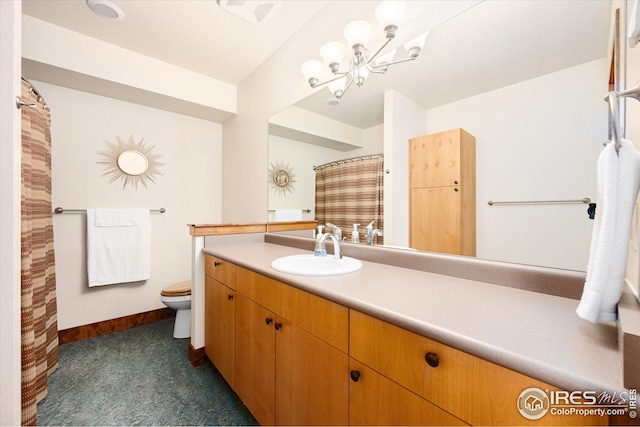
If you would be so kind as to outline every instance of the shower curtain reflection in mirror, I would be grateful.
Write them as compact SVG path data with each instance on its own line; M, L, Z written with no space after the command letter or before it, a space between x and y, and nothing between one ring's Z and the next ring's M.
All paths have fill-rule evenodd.
M343 229L343 236L349 236L354 224L360 224L361 237L360 241L364 242L364 227L372 221L374 228L383 230L384 225L383 204L383 183L384 179L383 164L383 154L331 162L315 168L316 182L315 204L316 210L316 219L320 226L330 222ZM383 244L383 236L377 236L374 244Z

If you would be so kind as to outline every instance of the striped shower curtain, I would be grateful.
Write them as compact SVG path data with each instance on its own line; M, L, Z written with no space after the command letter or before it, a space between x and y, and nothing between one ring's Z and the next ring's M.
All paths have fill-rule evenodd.
M383 230L384 225L383 206L383 188L384 176L382 155L374 155L328 163L328 164L316 167L316 197L315 201L316 211L316 219L321 226L328 222L341 227L348 241L354 224L360 224L360 241L365 242L364 227L373 220L373 227ZM376 237L375 244L382 244L384 237Z
M49 109L30 83L23 80L21 97L24 102L34 105L22 107L22 134L21 249L21 342L22 364L22 425L36 425L36 404L47 395L47 378L58 366L58 345L57 314L51 198L51 147L50 114Z

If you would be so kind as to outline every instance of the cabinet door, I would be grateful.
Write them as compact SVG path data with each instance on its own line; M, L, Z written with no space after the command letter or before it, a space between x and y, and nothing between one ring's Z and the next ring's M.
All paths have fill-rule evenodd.
M243 295L238 293L236 303L236 358L235 391L256 419L262 425L275 425L275 331L274 327L275 319L274 314L249 299Z
M209 276L205 276L205 352L221 374L232 388L234 387L235 339L235 291L226 286Z
M415 249L436 252L455 254L461 254L461 235L462 231L461 216L461 187L450 187L420 188L411 190L410 222L410 246Z
M461 149L460 128L454 130L433 134L411 139L409 148L410 164L410 188L428 187L449 186L461 184Z
M374 425L378 426L391 425L434 425L438 426L467 425L467 424L433 404L374 371L356 360L350 359L350 373L351 381L349 389L349 425Z
M276 325L276 425L348 425L348 356L344 353L286 320L279 318Z

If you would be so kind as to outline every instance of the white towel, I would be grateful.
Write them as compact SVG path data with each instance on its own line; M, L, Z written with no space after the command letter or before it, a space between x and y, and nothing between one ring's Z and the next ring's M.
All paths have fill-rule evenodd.
M623 289L627 259L632 217L640 186L640 155L631 142L623 139L619 154L615 153L615 143L609 143L602 152L598 160L597 173L598 190L597 201L597 212L592 236L586 281L577 313L580 317L591 322L614 322L617 318L617 305Z
M87 209L87 255L88 283L90 287L96 286L145 280L150 279L150 222L148 209Z
M279 221L302 221L302 209L276 209L274 213L274 221L278 222Z

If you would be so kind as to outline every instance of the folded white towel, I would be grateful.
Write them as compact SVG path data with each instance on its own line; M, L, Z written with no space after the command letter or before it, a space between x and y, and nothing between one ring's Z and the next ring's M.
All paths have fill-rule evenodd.
M148 209L87 209L87 257L88 283L90 287L96 286L145 280L150 279L150 225Z
M302 209L276 209L274 213L274 221L278 222L279 221L302 221Z
M619 154L615 153L615 144L611 143L606 146L598 159L597 174L598 190L596 219L594 225L585 285L577 313L580 317L591 322L614 322L617 318L617 305L623 289L627 259L632 217L640 186L640 155L631 142L623 139Z

